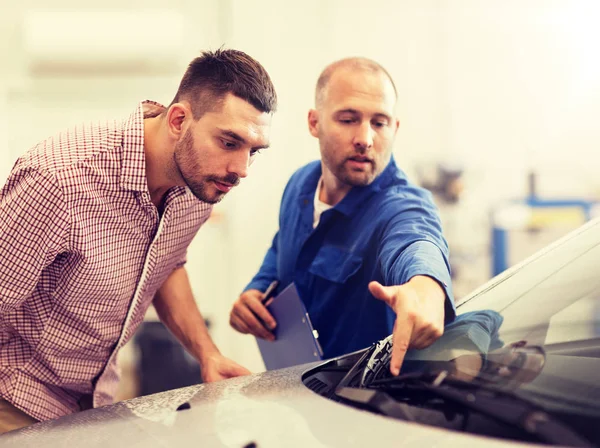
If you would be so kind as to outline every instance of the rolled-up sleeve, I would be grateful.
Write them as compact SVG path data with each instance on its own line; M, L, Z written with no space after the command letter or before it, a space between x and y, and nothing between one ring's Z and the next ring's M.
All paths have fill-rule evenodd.
M386 285L400 285L405 283L415 276L420 275L428 276L438 282L446 294L445 311L445 319L447 323L455 319L455 307L451 283L448 246L442 234L441 226L435 207L428 201L416 201L412 205L407 207L400 213L391 219L385 229L379 254L380 265Z
M399 256L390 270L390 278L398 278L389 284L402 284L407 282L412 278L418 275L422 275L427 276L437 281L444 291L446 296L445 310L446 318L446 322L452 321L455 316L455 309L449 269L444 256L439 247L433 243L428 241L416 241L408 246Z

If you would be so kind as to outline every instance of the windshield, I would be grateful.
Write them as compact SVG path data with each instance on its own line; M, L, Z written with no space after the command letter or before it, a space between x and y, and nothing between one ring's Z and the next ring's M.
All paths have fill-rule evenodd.
M600 365L600 247L600 221L594 221L559 241L522 264L504 274L474 294L458 307L460 319L477 320L477 316L494 316L496 325L478 326L488 331L491 340L488 347L480 343L477 350L484 355L482 368L496 369L498 374L507 376L504 386L511 387L529 398L557 411L575 412L600 416L600 390L598 376ZM527 350L520 347L539 347L539 350ZM422 359L423 352L416 357Z
M472 398L447 400L439 397L448 392L444 387L462 388L470 393L478 390L495 393L492 403L499 403L508 396L513 401L500 407L514 413L526 415L544 415L545 419L554 419L550 428L571 428L552 435L528 439L533 434L521 420L511 421L494 414L496 406L488 406L489 416L505 425L520 426L517 433L501 429L491 430L489 424L473 426L472 432L522 440L562 441L568 445L582 445L568 437L582 435L593 443L600 443L596 428L600 421L600 389L598 380L600 368L600 266L600 221L596 220L572 233L515 267L493 279L459 304L455 321L447 326L443 336L427 349L408 351L399 377L392 378L389 372L391 337L364 351L341 358L336 364L335 382L329 378L333 388L321 388L321 394L355 406L360 400L353 399L352 388L384 391L387 398L421 410L417 421L466 431L466 423L452 425L450 416L458 409L473 408L468 402ZM446 404L441 416L432 417L431 410L438 406L440 400ZM343 375L339 372L342 365L349 365ZM407 415L407 411L395 409L396 414ZM490 396L478 398L479 404ZM375 412L385 413L375 405ZM448 411L448 401L453 403ZM365 402L359 406L368 408ZM431 390L432 384L439 389Z

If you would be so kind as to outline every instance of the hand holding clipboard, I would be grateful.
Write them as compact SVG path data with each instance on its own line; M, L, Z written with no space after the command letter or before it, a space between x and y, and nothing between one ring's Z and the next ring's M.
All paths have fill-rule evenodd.
M271 315L276 319L277 325L274 330L275 341L268 341L257 337L257 342L267 369L272 370L305 363L322 359L323 353L318 340L318 334L313 328L308 314L293 282L277 296L272 298L265 294L263 301Z
M230 314L230 325L236 330L244 334L250 334L268 340L274 340L275 337L272 331L278 324L265 305L272 297L276 289L278 282L272 282L264 293L257 289L249 289L243 292L234 304Z

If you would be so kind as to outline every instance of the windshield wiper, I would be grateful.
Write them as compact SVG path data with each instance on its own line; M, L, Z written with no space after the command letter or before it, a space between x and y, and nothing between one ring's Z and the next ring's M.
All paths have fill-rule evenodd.
M426 395L449 404L457 405L468 411L484 415L494 420L522 430L542 441L547 443L579 447L592 447L590 443L567 426L527 400L512 394L492 388L453 380L444 382L446 372L442 371L431 384L431 374L412 375L403 381L386 381L387 385L382 389L368 389L344 386L338 387L335 393L338 397L361 407L370 408L382 414L404 420L414 421L410 406L396 398L402 394L409 396L416 395Z

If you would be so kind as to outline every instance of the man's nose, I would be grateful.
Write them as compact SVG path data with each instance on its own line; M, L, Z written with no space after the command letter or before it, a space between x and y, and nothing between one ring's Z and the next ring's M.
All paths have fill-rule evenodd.
M250 164L250 156L248 152L244 151L237 151L230 162L228 168L228 172L236 175L240 178L244 178L247 177L248 168Z
M354 146L358 149L365 150L371 148L373 144L374 131L368 121L364 121L357 129L354 138Z

